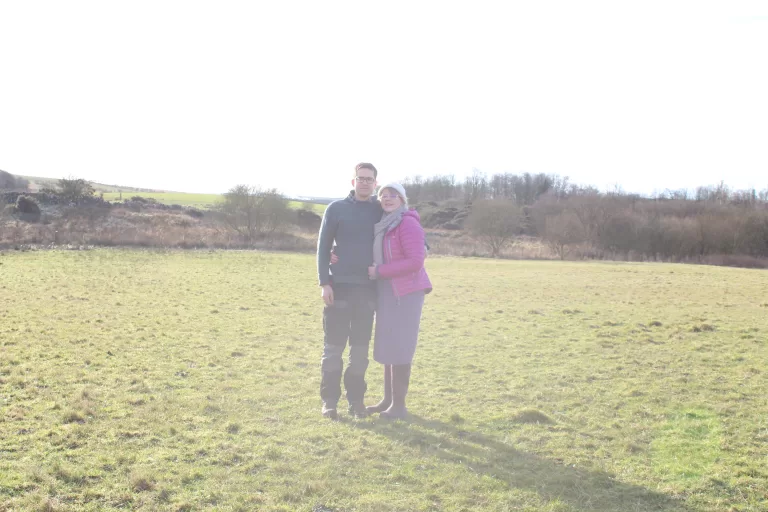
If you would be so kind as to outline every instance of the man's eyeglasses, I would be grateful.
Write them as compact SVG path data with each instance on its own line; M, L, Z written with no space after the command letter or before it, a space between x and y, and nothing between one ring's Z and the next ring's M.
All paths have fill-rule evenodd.
M364 183L371 184L375 182L375 178L371 177L365 177L357 176L356 175L355 180L360 183Z

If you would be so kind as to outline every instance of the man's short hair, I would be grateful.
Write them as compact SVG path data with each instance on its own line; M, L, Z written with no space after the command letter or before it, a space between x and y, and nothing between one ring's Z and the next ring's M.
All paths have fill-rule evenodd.
M372 170L374 174L374 178L377 178L377 169L371 163L367 163L363 162L364 163L360 163L355 166L355 176L357 176L358 171L361 169L368 169Z

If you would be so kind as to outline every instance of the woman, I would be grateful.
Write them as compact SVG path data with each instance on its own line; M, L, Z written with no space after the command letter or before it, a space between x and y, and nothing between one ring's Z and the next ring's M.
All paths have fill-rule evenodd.
M377 280L378 301L374 345L374 359L384 365L384 398L376 405L367 407L368 413L377 413L386 418L404 418L407 414L405 399L409 384L412 361L416 347L425 294L432 292L432 286L424 268L424 261L426 256L425 237L418 212L408 209L405 189L399 183L390 183L380 189L379 198L384 212L381 221L375 225L373 257L374 264L369 269L369 278Z

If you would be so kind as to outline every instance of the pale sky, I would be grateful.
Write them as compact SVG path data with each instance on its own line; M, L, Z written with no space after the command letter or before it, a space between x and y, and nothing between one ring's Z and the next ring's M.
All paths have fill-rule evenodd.
M346 193L354 164L362 160L375 163L384 182L412 175L455 174L462 177L472 172L553 173L605 189L619 183L627 191L641 193L725 182L735 188L768 188L768 2L586 1L464 1L313 2L283 1L0 1L0 168L14 174L53 177L74 176L104 183L192 192L222 192L239 183L277 188L290 195L340 196Z

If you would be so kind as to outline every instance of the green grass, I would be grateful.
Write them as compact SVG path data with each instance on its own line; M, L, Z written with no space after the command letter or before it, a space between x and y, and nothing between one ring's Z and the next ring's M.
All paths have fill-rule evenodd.
M122 199L125 200L137 195L149 199L155 199L159 202L165 204L177 204L185 206L191 206L203 208L209 208L223 202L223 196L219 194L205 194L189 193L167 192L152 193L142 192L138 193L134 192L122 192ZM105 192L104 199L108 201L120 201L121 194L118 192Z
M768 311L768 272L680 265L490 261L430 258L427 264L436 291L427 298L409 398L411 421L390 423L378 419L326 421L319 416L319 359L322 344L320 303L312 256L253 252L94 251L6 253L0 256L0 510L138 510L535 511L759 511L768 509L768 400L766 394ZM372 361L369 373L369 402L380 398L380 367Z
M142 197L155 199L159 202L165 204L178 204L184 206L188 206L202 208L212 208L222 203L224 199L223 195L217 194L206 194L184 193L171 192L155 193L131 193L122 192L122 199L125 200L137 195ZM304 208L308 204L308 208L316 213L322 215L327 205L322 204L306 203L298 201L289 201L289 207L296 209ZM104 199L108 201L120 201L121 194L116 192L105 192Z
M304 208L308 209L321 216L323 215L328 205L324 204L313 203L309 203L298 201L289 201L288 204L290 208L296 209L300 209Z
M146 198L152 198L163 204L173 204L201 208L212 208L223 202L224 198L222 194L185 193L181 192L150 192L137 188L103 184L91 182L98 195L102 193L105 200L113 202L125 200L137 195ZM299 201L288 201L289 207L296 209L307 208L321 215L325 212L327 204L307 203ZM44 178L29 176L19 176L30 181L30 183L39 187L45 187L56 188L59 180L51 178Z

